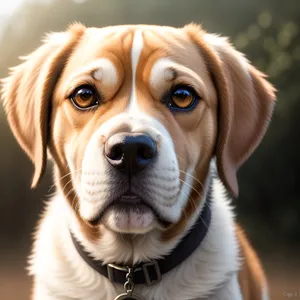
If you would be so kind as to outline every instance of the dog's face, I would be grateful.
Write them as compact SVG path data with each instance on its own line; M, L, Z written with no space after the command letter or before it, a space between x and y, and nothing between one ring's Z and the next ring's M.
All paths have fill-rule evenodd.
M232 48L226 40L206 33L196 26L188 26L180 29L150 26L122 26L99 29L75 25L68 32L54 35L24 63L14 69L12 76L6 79L4 90L5 105L12 128L22 146L35 163L36 168L34 184L38 181L44 169L47 148L57 167L57 182L80 220L95 233L104 228L114 232L138 234L159 230L169 239L183 230L188 219L198 211L201 197L205 192L211 159L215 156L219 173L225 185L233 194L237 194L236 171L257 145L265 131L272 110L274 97L273 88L263 79L263 75L250 66L243 56Z
M196 166L201 165L206 176L209 159L212 155L217 131L217 96L208 72L198 50L184 33L177 30L148 27L134 28L122 27L118 28L92 30L88 31L72 55L55 91L52 126L53 130L53 145L56 149L58 156L64 158L71 171L73 185L78 196L78 212L83 219L93 224L102 223L112 230L128 233L143 233L170 223L178 223L189 197Z

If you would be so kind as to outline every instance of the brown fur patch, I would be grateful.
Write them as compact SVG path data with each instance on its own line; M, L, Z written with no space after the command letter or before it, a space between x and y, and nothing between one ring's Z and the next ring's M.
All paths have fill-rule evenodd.
M218 138L216 150L217 164L219 174L226 187L234 196L238 196L238 186L236 173L239 168L256 148L261 140L265 132L273 110L275 102L275 90L271 84L264 79L265 75L258 71L245 60L242 54L237 51L225 40L220 38L215 45L212 40L218 37L204 38L208 35L197 26L191 25L186 27L188 33L205 59L218 93L219 103L219 121Z
M239 243L240 244L241 254L243 261L242 267L239 273L239 282L244 300L262 300L262 293L264 289L267 290L267 285L264 273L258 258L254 250L247 239L245 234L240 226L236 225L236 232Z
M70 30L63 42L57 42L51 35L42 47L39 48L26 58L25 62L12 69L12 75L3 81L2 93L4 100L4 105L8 120L13 132L21 146L35 164L35 171L32 183L32 187L36 186L44 172L46 164L46 155L48 131L48 115L50 111L52 93L59 77L69 56L79 41L85 29L82 25L77 24L70 27Z

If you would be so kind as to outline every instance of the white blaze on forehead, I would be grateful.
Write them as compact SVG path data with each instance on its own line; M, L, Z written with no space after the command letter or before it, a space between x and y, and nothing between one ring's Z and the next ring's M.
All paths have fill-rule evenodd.
M129 111L134 111L138 109L136 94L136 72L139 60L144 44L143 38L142 31L139 30L135 32L132 45L131 53L131 57L132 77L132 88L130 97L129 101L129 105L127 109Z

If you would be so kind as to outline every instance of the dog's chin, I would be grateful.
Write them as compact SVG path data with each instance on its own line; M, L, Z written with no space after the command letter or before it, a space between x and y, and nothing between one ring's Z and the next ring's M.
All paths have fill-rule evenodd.
M107 229L117 233L134 234L144 234L156 229L163 231L171 224L167 221L161 218L159 214L156 210L141 199L134 195L123 195L120 199L114 201L110 204L97 215L94 219L88 222L94 226L104 225Z
M138 203L139 204L120 203L116 203L109 207L104 214L100 222L105 225L109 229L115 232L130 234L144 234L151 231L159 225L157 218L154 213L152 209L144 204Z

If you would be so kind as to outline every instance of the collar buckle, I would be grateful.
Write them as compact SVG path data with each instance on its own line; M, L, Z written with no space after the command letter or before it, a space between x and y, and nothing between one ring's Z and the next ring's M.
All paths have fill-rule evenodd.
M147 286L149 286L157 283L162 280L161 279L162 277L160 269L157 261L151 261L147 263L143 263L142 268ZM155 277L153 279L153 272L151 272L154 271L154 275ZM152 269L152 271L150 270ZM150 275L151 273L151 277Z
M117 270L127 272L128 270L128 268L124 266L125 267L114 264L107 264L107 270L108 278L110 281L111 282L115 282L114 273L114 269Z
M149 286L157 283L162 280L162 275L157 261L150 261L150 262L142 264L142 266L138 268L134 268L132 272L142 271L144 275L145 281L145 283ZM111 282L115 282L114 271L115 270L122 271L127 273L128 271L128 267L116 265L117 264L108 264L107 266L107 270L108 278Z

